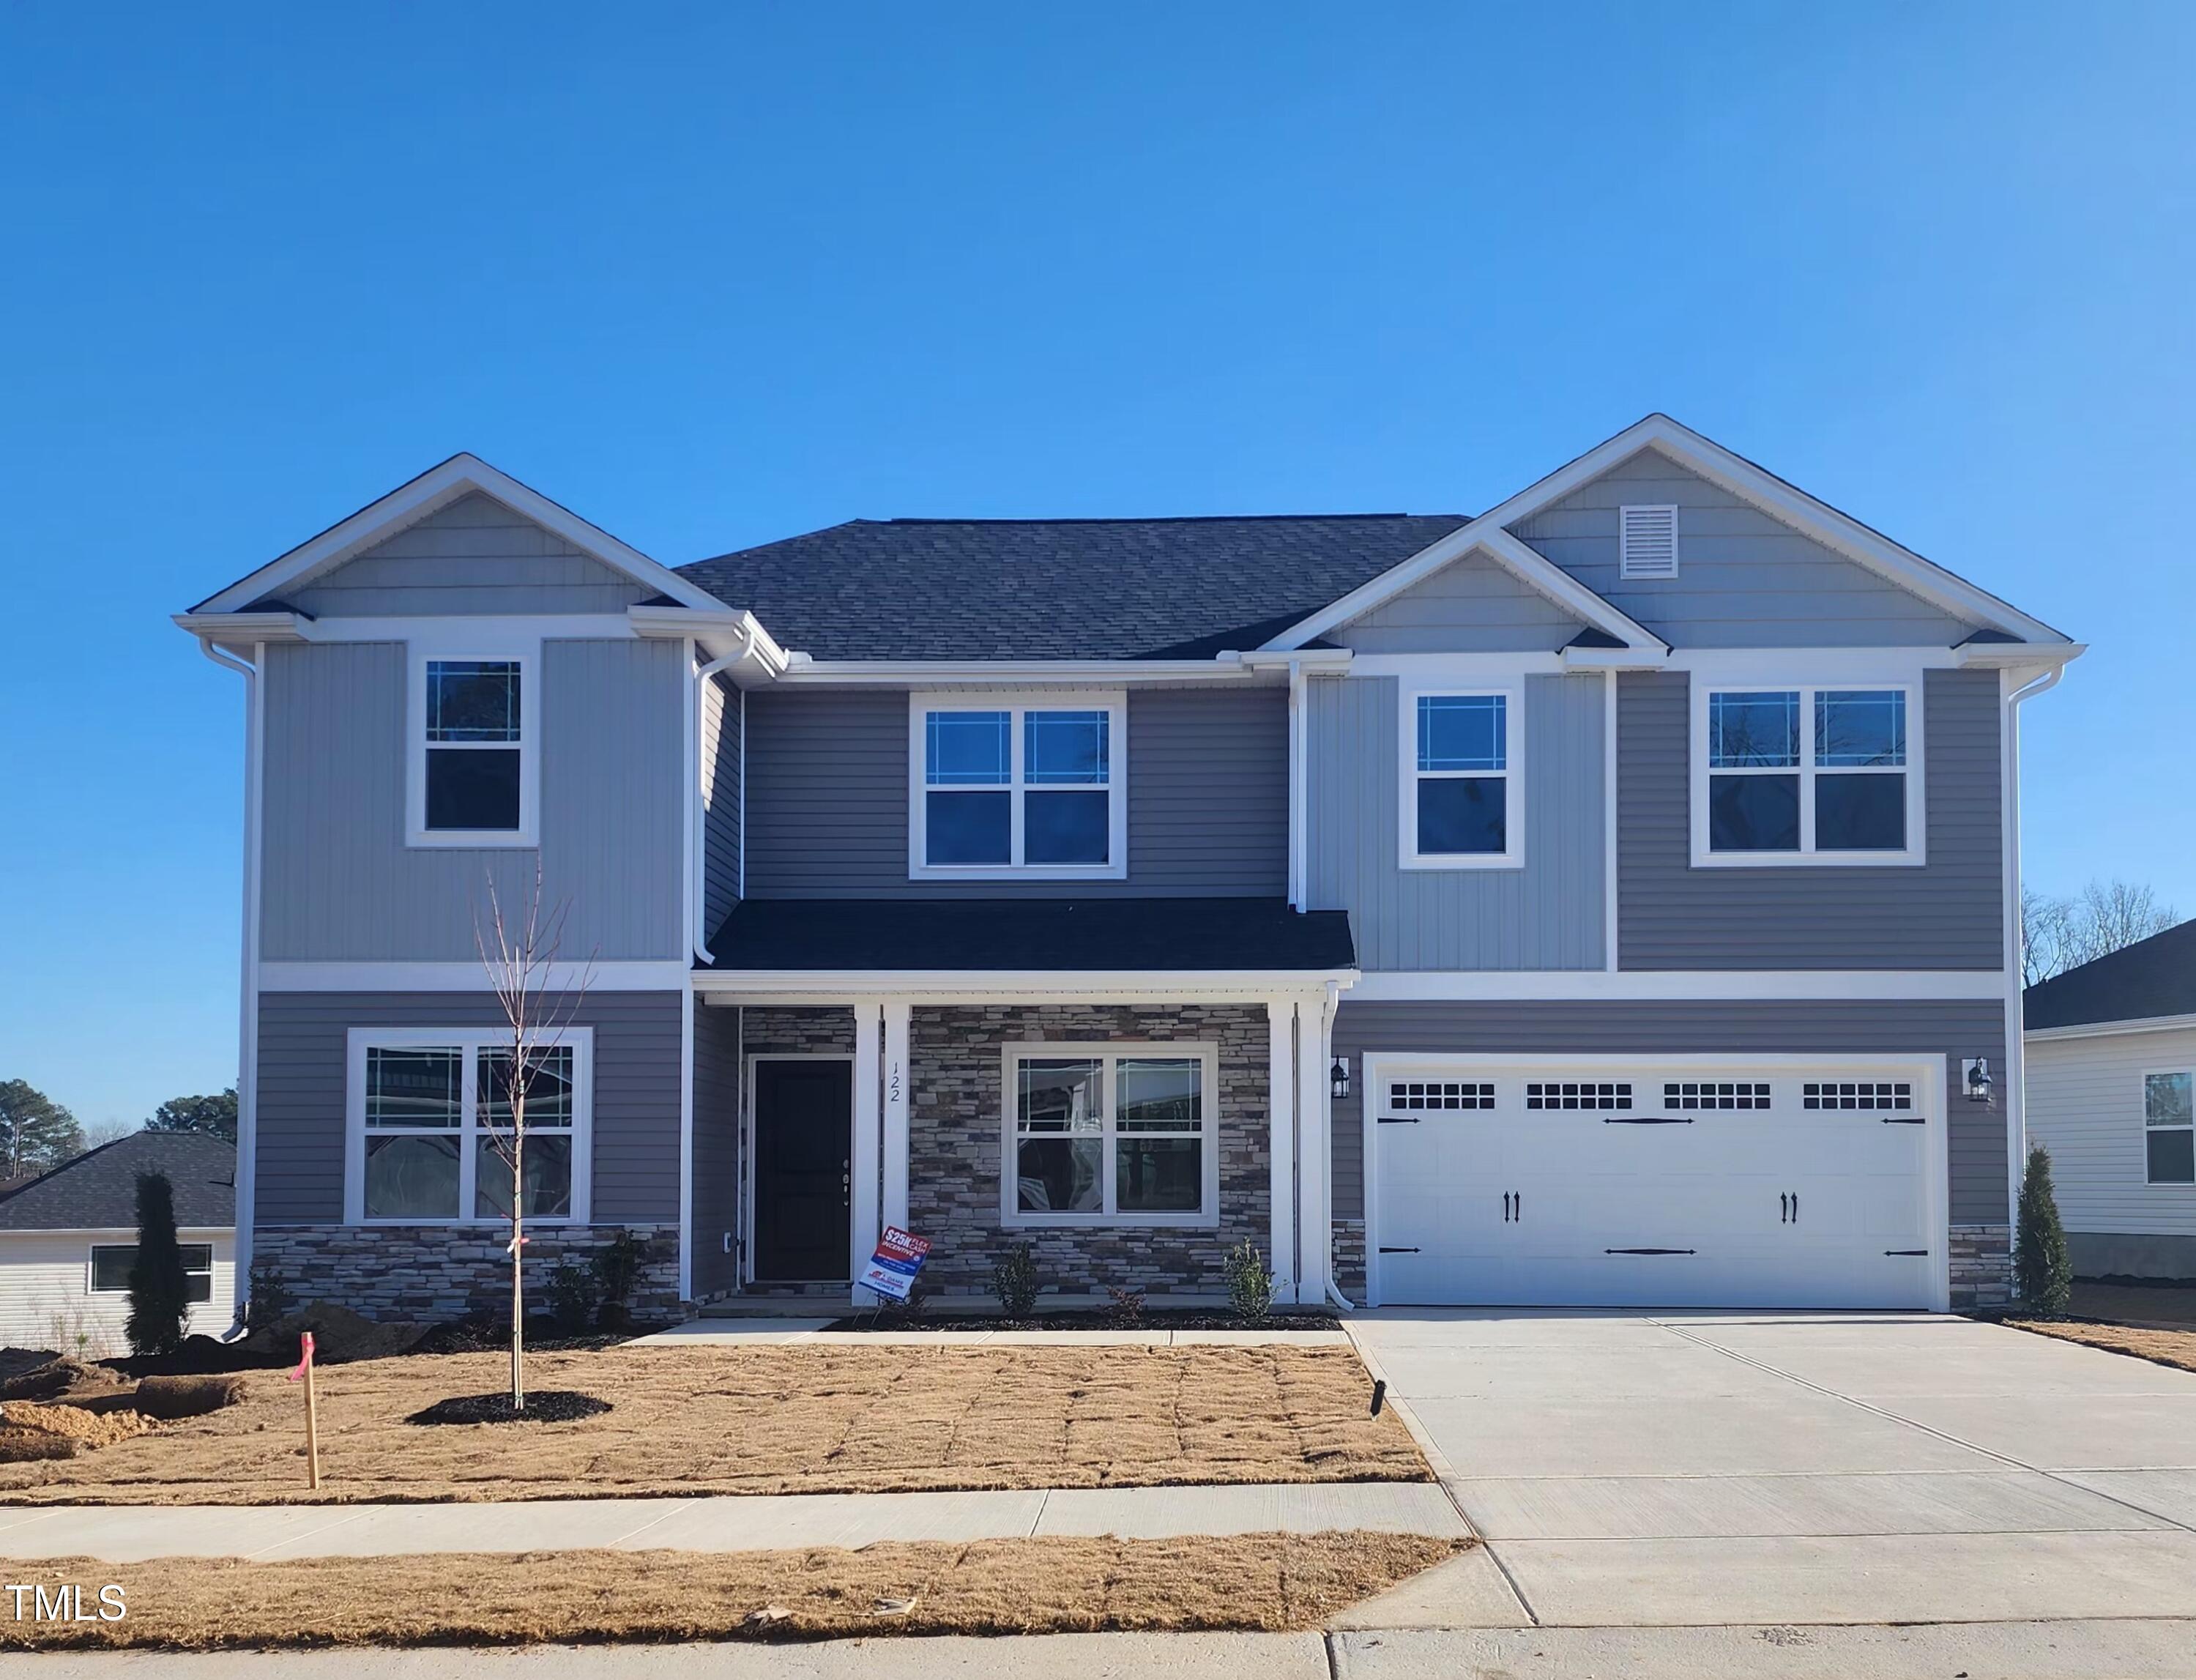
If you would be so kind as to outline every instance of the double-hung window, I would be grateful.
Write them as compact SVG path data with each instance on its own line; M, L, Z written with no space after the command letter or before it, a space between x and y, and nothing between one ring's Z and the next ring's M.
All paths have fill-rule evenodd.
M513 1194L514 1096L523 1098L522 1210L529 1219L582 1221L587 1214L592 1029L567 1028L558 1042L535 1049L520 1082L508 1040L494 1032L406 1029L352 1031L350 1049L350 1140L345 1216L351 1221L431 1224L508 1219Z
M126 1294L137 1254L137 1244L95 1244L90 1248L90 1294ZM210 1302L213 1295L213 1247L210 1244L188 1243L178 1244L186 1279L186 1301L194 1304Z
M910 876L916 878L1012 877L1119 878L1125 875L1125 808L1122 702L1118 695L1020 698L919 695L913 697L910 722Z
M1402 695L1401 754L1404 769L1398 817L1401 863L1406 868L1514 867L1522 862L1521 696L1514 690L1413 691L1407 687Z
M2145 1074L2144 1081L2146 1182L2154 1185L2196 1185L2196 1075L2187 1070Z
M529 846L535 843L537 773L534 756L540 706L532 678L536 662L531 652L502 657L444 657L436 652L415 650L412 663L407 779L410 843L418 846Z
M1918 720L1916 690L1910 686L1744 687L1702 684L1696 703L1694 860L1696 863L1848 862L1898 863L1922 861L1923 817L1916 745Z
M1211 1225L1217 1219L1215 1052L1209 1045L1025 1045L1009 1048L1005 1059L1006 1127L1002 1213L1009 1225L1121 1224Z

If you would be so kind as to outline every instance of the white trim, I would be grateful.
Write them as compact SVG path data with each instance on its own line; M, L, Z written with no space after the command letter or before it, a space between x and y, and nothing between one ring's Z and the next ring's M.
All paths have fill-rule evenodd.
M258 990L268 993L328 992L480 993L493 991L494 983L477 960L470 962L266 962L258 966ZM542 984L552 988L568 988L584 982L590 992L673 991L685 988L693 971L685 962L663 961L558 962L544 967Z
M1269 1269L1277 1277L1276 1299L1290 1302L1298 1301L1296 1212L1297 1181L1295 1107L1294 1000L1271 997L1266 1004L1268 1037Z
M1270 641L1268 648L1297 646L1407 588L1481 538L1480 527L1498 532L1552 504L1650 446L1679 465L1955 617L2045 646L2069 646L2065 635L1661 414L1652 414L1527 488L1472 522Z
M1619 795L1618 760L1619 706L1617 672L1611 669L1604 671L1603 795L1604 798L1604 970L1614 974L1620 967L1618 807Z
M543 698L540 641L511 636L494 623L459 626L464 640L444 646L425 638L407 643L406 740L405 744L406 845L413 849L529 849L539 847ZM426 826L426 686L430 663L455 661L516 663L520 674L519 789L518 827L514 830L436 830ZM455 751L477 750L474 744L436 743L432 750ZM510 750L510 743L477 744L478 750Z
M2025 681L2012 667L2001 673L2002 911L2003 921L2002 958L2006 969L2005 1037L2008 1196L2007 1218L2009 1228L2017 1218L2020 1190L2027 1156L2025 1005L2020 915L2023 877L2020 843L2020 714L2021 704L2054 687L2065 675L2061 663Z
M1999 1000L2004 994L2005 977L1996 970L1627 970L1616 972L1597 969L1558 970L1384 971L1362 974L1350 990L1350 999L1367 1001L1576 1001L1669 1000L1709 1002L1742 1000Z
M1627 1053L1415 1052L1383 1050L1361 1055L1362 1185L1368 1306L1380 1305L1382 1280L1378 1233L1378 1144L1377 1092L1390 1069L1401 1068L1470 1071L1483 1069L1726 1069L1764 1072L1800 1072L1814 1069L1881 1069L1913 1077L1917 1106L1927 1094L1923 1117L1934 1133L1924 1151L1923 1204L1934 1225L1929 1234L1933 1311L1950 1310L1950 1219L1949 1109L1952 1057L1895 1053L1881 1057L1846 1051L1823 1054L1679 1052Z
M849 1227L849 1279L859 1277L874 1252L880 1233L880 1185L882 1150L880 1072L882 1005L871 1001L858 1001L852 1005L854 1036L851 1106ZM874 1292L856 1289L853 1298L858 1301Z
M1450 685L1468 688L1475 685L1500 686L1534 675L1560 675L1567 669L1563 657L1556 652L1432 652L1367 653L1359 655L1345 675L1358 677L1390 676L1432 687ZM1665 662L1656 660L1657 669Z
M275 641L291 642L304 640L303 630L311 621L292 611L242 613L188 612L171 615L171 623L205 642L243 645Z
M719 613L726 605L674 572L471 454L460 453L437 465L199 604L195 613L232 613L262 598L310 580L475 490L486 495L613 568L689 607Z
M843 1005L856 998L903 996L931 1003L955 1001L1017 1001L1036 997L1125 1001L1208 1000L1220 996L1253 1000L1272 994L1274 988L1354 983L1358 970L696 970L690 979L705 1002L768 1001L775 1005Z
M2158 1180L2150 1176L2148 1138L2153 1133L2192 1133L2192 1147L2196 1147L2196 1115L2187 1125L2153 1125L2148 1119L2148 1081L2154 1077L2181 1077L2191 1080L2192 1099L2196 1099L2196 1058L2172 1065L2142 1069L2138 1075L2135 1115L2142 1141L2143 1176L2140 1183L2144 1189L2190 1190L2196 1192L2196 1179Z
M919 686L962 685L974 687L1106 684L1110 686L1155 681L1170 685L1274 681L1260 675L1264 667L1246 663L1232 652L1205 659L1182 660L933 661L818 661L795 651L779 681L794 685ZM1344 650L1339 660L1326 653L1326 660L1346 665L1349 655Z
M356 1226L433 1226L455 1229L508 1226L507 1217L470 1215L475 1199L476 1140L480 1135L477 1076L481 1054L509 1046L510 1028L500 1027L355 1027L345 1029L344 1224ZM460 1125L450 1134L458 1141L459 1216L450 1219L413 1217L368 1219L364 1211L365 1080L367 1051L373 1048L452 1048L463 1051ZM526 1224L565 1227L590 1223L592 1175L593 1028L569 1025L542 1048L569 1047L573 1054L570 1212L562 1218L528 1214Z
M1012 1230L1151 1228L1217 1228L1221 1220L1219 1179L1222 1115L1217 1044L1208 1040L1028 1041L1008 1043L1001 1051L1002 1146L999 1204L1002 1226ZM1196 1060L1199 1072L1200 1207L1194 1212L1116 1212L1117 1065L1123 1060ZM1101 1139L1101 1182L1102 1212L1031 1212L1020 1208L1018 1196L1018 1065L1026 1061L1091 1059L1101 1063L1101 1129L1095 1136Z
M706 649L714 659L731 659L734 673L752 663L755 676L767 680L783 674L789 658L751 612L725 608L713 613L685 608L636 605L627 608L625 618L627 634L646 639L691 639Z
M1817 680L1695 675L1690 683L1688 738L1690 864L1693 868L1765 869L1823 867L1922 867L1928 862L1924 684L1910 669L1904 680L1843 677ZM1709 764L1708 724L1711 693L1763 692L1758 682L1772 691L1798 693L1800 762L1789 768L1717 768ZM1823 851L1815 849L1815 779L1824 774L1898 774L1904 778L1905 846L1903 849ZM1817 767L1815 714L1817 696L1824 690L1848 689L1900 692L1904 698L1904 763L1897 767ZM1717 851L1709 848L1709 798L1712 777L1731 774L1797 777L1800 849L1794 851ZM1795 662L1812 672L1820 668L1810 663Z
M910 1042L911 1007L906 999L891 999L883 1003L881 1224L906 1229L910 1216L910 1098L911 1079Z
M1522 680L1503 682L1448 683L1427 680L1398 682L1397 866L1405 871L1521 869L1524 866L1525 790L1525 685ZM1505 849L1500 852L1480 854L1425 854L1418 849L1418 795L1424 779L1489 779L1500 776L1505 782ZM1498 772L1427 772L1418 768L1417 718L1419 702L1425 698L1500 698L1504 702L1504 768Z
M2186 1030L2196 1027L2196 1013L2171 1016L2134 1018L2115 1021L2073 1024L2060 1027L2027 1029L2023 1036L2030 1042L2048 1042L2062 1040Z
M741 1062L742 1104L740 1144L740 1208L737 1223L738 1261L735 1272L735 1288L740 1291L755 1284L766 1288L809 1283L835 1283L849 1281L857 1272L850 1272L848 1279L758 1279L755 1276L755 1214L757 1204L755 1182L756 1069L763 1062L838 1062L855 1064L855 1057L847 1051L751 1052L745 1050L743 1021ZM848 1144L852 1147L852 1112ZM864 1265L870 1256L865 1251L861 1260Z
M1044 692L1004 690L960 699L951 692L929 687L909 692L908 875L910 880L1120 880L1128 878L1128 712L1125 693L1120 690ZM927 862L927 714L952 711L1004 711L1008 715L1009 781L1001 785L966 788L966 792L1004 791L1009 797L1011 862L1003 865L940 865ZM1028 785L1024 779L1025 716L1031 710L1099 710L1107 716L1108 860L1102 864L1023 864L1025 797L1030 791L1095 791L1090 785Z
M300 640L309 643L339 644L406 641L434 646L439 657L471 657L468 645L489 638L518 646L548 640L632 640L637 638L625 615L456 614L445 616L344 616L305 621Z
M693 1301L694 1189L696 1001L690 988L680 993L681 1052L679 1071L679 1295L681 1303Z
M1332 1287L1332 1100L1329 1076L1332 1052L1332 998L1325 995L1297 1000L1297 1063L1299 1180L1299 1248L1298 1300L1303 1304L1324 1305Z

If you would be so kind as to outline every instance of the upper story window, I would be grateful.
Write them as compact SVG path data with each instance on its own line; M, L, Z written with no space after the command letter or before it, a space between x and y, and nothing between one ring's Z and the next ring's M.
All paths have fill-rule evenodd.
M532 679L537 663L530 653L490 658L449 657L413 650L407 763L408 840L414 846L529 846L535 843L539 697Z
M1406 691L1403 694L1401 758L1404 767L1399 823L1401 863L1406 868L1509 867L1522 863L1521 698L1513 690Z
M1114 695L979 698L918 694L913 697L910 737L910 877L1120 878L1125 875L1125 808L1121 698Z
M2196 1075L2186 1071L2146 1074L2144 1080L2146 1182L2158 1185L2196 1185Z
M1746 687L1698 683L1695 705L1694 860L1695 864L1919 863L1923 856L1923 812L1916 749L1919 697L1912 686Z

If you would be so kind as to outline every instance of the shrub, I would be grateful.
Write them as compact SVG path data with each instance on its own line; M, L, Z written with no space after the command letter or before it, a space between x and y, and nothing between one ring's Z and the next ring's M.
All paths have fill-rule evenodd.
M1269 1315L1277 1277L1267 1269L1255 1241L1246 1237L1243 1242L1226 1251L1223 1264L1231 1309L1240 1319L1254 1324L1264 1321Z
M1109 1301L1104 1315L1109 1328L1132 1330L1141 1327L1146 1304L1146 1292L1140 1287L1113 1285L1107 1288Z
M992 1263L992 1277L1003 1313L1008 1319L1026 1319L1033 1314L1040 1289L1033 1248L1027 1243L1010 1245L1001 1251Z
M298 1301L284 1283L283 1275L271 1260L255 1260L248 1272L246 1296L243 1311L245 1327L248 1332L270 1329L294 1310Z
M2014 1256L2015 1289L2026 1310L2043 1318L2065 1315L2071 1303L2072 1266L2064 1230L2055 1203L2048 1151L2039 1144L2031 1150L2020 1185Z
M551 1274L546 1285L552 1319L558 1334L569 1336L583 1335L595 1321L602 1302L598 1266L574 1258L568 1258Z
M601 1301L596 1315L598 1326L606 1331L621 1331L633 1323L631 1301L649 1252L646 1242L622 1228L592 1258L592 1268Z
M136 1256L128 1277L129 1313L124 1331L137 1355L165 1355L179 1351L183 1344L188 1310L188 1279L176 1234L171 1185L165 1174L139 1174L136 1182L138 1229Z

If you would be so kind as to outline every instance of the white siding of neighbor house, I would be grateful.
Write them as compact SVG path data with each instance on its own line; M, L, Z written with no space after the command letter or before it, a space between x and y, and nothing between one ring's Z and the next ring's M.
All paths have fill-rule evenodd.
M0 1342L9 1347L75 1353L81 1345L86 1358L118 1356L130 1353L124 1330L128 1312L126 1293L90 1293L91 1246L135 1243L135 1230L0 1232ZM184 1243L211 1243L215 1248L211 1300L192 1307L188 1322L189 1333L217 1335L231 1325L234 1293L234 1254L233 1230L182 1229L178 1239Z
M2070 1231L2196 1237L2196 1186L2147 1185L2142 1076L2151 1071L2196 1070L2196 1028L2029 1041L2026 1047L2026 1114L2029 1141L2050 1151L2054 1189L2062 1222Z

